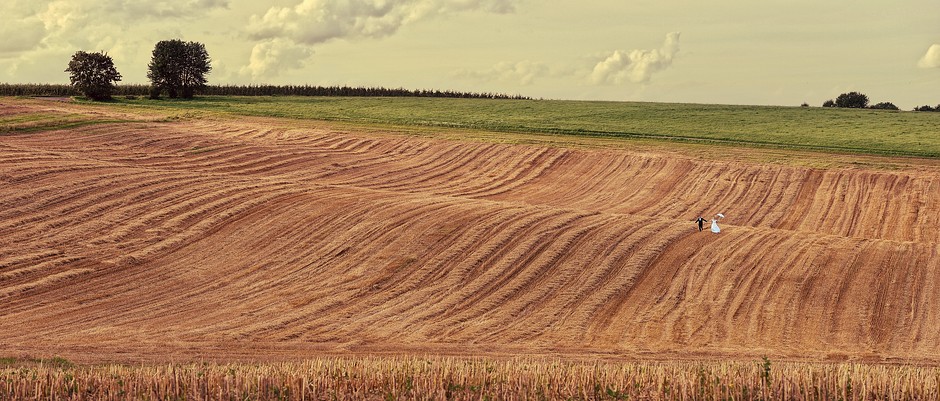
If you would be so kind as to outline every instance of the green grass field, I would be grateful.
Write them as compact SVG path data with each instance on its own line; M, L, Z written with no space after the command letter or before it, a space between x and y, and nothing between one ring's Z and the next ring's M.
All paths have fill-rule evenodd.
M139 107L154 109L217 112L244 115L347 122L373 125L442 127L502 132L575 135L616 138L640 138L856 153L932 157L940 157L940 113L885 111L881 110L651 103L543 100L494 100L490 99L321 97L203 97L192 100L174 100L122 99L108 105L115 107Z

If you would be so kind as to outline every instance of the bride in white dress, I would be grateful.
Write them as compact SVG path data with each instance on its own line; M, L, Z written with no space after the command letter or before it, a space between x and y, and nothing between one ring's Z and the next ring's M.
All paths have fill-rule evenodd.
M720 233L720 228L717 223L719 219L723 218L724 216L723 214L719 213L711 220L711 231L714 233Z

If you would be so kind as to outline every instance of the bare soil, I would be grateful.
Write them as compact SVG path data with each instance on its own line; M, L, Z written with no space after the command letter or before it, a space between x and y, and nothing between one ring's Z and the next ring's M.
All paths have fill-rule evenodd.
M148 117L139 122L107 124L0 137L0 355L63 356L78 361L283 360L333 354L436 354L504 357L516 355L616 359L754 358L761 356L792 360L939 363L940 353L940 170L933 161L864 158L895 167L818 168L731 158L703 158L665 150L522 145L430 138L244 118L204 119L160 122ZM721 235L698 231L693 219L724 212ZM15 114L32 107L48 113L49 103L17 102ZM61 103L72 114L89 106Z

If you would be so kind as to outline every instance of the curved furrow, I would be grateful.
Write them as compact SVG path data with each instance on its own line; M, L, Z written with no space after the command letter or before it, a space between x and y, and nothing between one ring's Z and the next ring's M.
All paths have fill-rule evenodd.
M462 155L472 155L478 151L477 144L462 146L457 143L442 143L426 142L423 147L412 149L410 154L390 154L379 160L373 160L367 165L356 165L356 176L344 177L343 181L337 182L346 185L386 185L393 180L402 180L401 175L406 177L412 174L419 174L433 170L430 166L440 166L457 159Z
M73 135L62 136L57 132L41 133L24 138L20 142L23 146L38 147L55 152L80 153L94 158L101 157L130 157L145 160L151 158L159 157L185 147L198 139L182 131L166 130L164 125L103 124L83 127L78 129ZM57 138L53 143L48 138ZM155 131L159 131L160 135L155 135Z
M157 220L149 217L154 214L164 215L172 212L173 208L164 208L153 212L153 204L161 204L195 197L199 193L198 186L203 180L185 178L173 175L169 175L142 182L138 186L124 187L115 186L114 192L109 194L112 199L107 202L97 199L88 200L82 207L87 208L80 213L71 212L65 220L55 221L52 228L59 227L69 224L71 229L79 233L95 233L84 240L91 244L115 243L126 237L128 233L153 226ZM77 230L82 226L97 227L93 230ZM139 196L142 201L146 199L149 203L135 202L135 196ZM130 216L134 220L127 222ZM54 237L60 233L51 233ZM107 224L103 228L100 224Z
M427 296L440 296L441 290L446 291L453 287L445 285L438 285L433 279L437 266L430 269L423 268L420 263L416 261L418 271L403 275L399 278L390 278L384 281L385 286L377 302L359 302L363 316L357 321L353 328L359 327L362 331L379 324L388 327L388 332L397 337L410 334L407 326L415 324L412 319L401 319L400 316L410 316L410 314L402 314L404 308L411 308L415 307L428 308L426 304L414 305L409 303L428 299L413 293L429 286L439 291L425 291ZM537 281L541 278L537 274L533 278L531 272L532 266L540 262L533 257L532 262L520 262L515 264L520 266L518 274L521 280L511 280L512 284L525 286L527 281ZM534 268L542 270L544 274L554 274L550 270L560 268L556 265L543 264ZM555 249L550 250L556 253L555 258L560 254L564 254L570 249L565 249L565 245L559 244ZM423 321L422 326L444 325L441 323L430 321ZM457 287L472 285L472 283L459 282L452 285ZM483 290L491 293L502 291L502 287L495 291ZM507 299L501 308L505 307L511 301ZM570 246L570 241L562 241ZM534 288L531 282L529 288ZM378 313L370 312L374 310Z
M423 192L468 197L478 197L482 193L508 190L513 186L519 185L519 180L528 176L539 174L549 166L554 159L547 155L557 153L545 148L527 148L518 152L507 152L504 146L491 145L479 149L477 154L461 156L459 162L431 168L430 173L402 182L399 187L390 187L390 189L400 189L415 192Z
M342 275L342 270L325 266L340 264L336 258L333 262L324 262L324 256L338 254L328 243L332 233L344 231L349 225L343 214L325 215L320 210L304 213L296 218L290 218L299 206L304 208L314 200L307 192L300 196L279 199L272 208L270 203L242 218L242 223L234 225L235 233L225 233L225 237L243 238L251 242L232 244L234 250L242 252L250 251L250 262L214 283L211 287L214 291L226 291L226 297L238 302L239 308L251 311L252 315L270 309L267 303L253 301L273 292L271 288L256 285L270 281L272 273L277 273L277 279L282 285L273 288L283 303L295 309L281 311L270 318L283 318L288 314L303 310L312 303L316 304L325 298L334 297L337 288L323 283ZM215 326L195 330L194 334L201 335L221 331L240 337L246 336L249 330L246 323L239 320L219 318ZM211 242L202 241L188 248L202 246L214 246ZM200 319L208 320L214 317L203 315ZM253 319L252 324L263 323ZM321 198L313 204L321 204Z
M771 227L786 211L780 206L792 202L791 197L794 192L790 187L790 182L799 181L793 178L795 170L790 168L776 170L769 167L761 167L762 176L754 185L754 189L745 189L757 193L755 199L751 201L751 205L756 205L748 211L744 209L739 209L742 215L740 222L748 222L755 227Z
M440 326L449 327L442 335L446 336L456 336L467 327L469 322L483 323L488 321L488 314L512 296L517 277L525 282L532 278L532 274L526 270L533 261L552 246L550 239L557 235L560 229L589 215L585 213L560 212L551 215L537 223L522 240L510 240L500 246L504 248L491 259L483 262L480 274L465 282L465 287L458 292L460 299L448 309L449 316L440 321Z
M582 290L572 296L568 312L559 326L578 332L577 336L567 340L581 342L588 341L590 335L599 329L611 326L615 317L615 311L622 307L628 298L631 290L653 261L662 254L669 244L685 241L682 238L689 230L668 221L648 221L632 218L622 223L622 230L628 235L612 237L606 252L610 257L595 267L584 272Z
M102 168L92 179L84 178L87 172L73 173L66 172L27 183L18 183L5 186L7 190L0 197L0 219L0 227L16 225L10 221L17 217L24 218L23 214L47 209L61 203L61 200L79 196L88 191L87 187L106 188L129 173L120 169L111 168L111 169Z
M250 152L250 148L242 144L235 143L231 144L207 144L203 147L182 148L167 157L158 160L144 159L118 159L117 161L126 163L145 168L167 170L205 171L225 163L228 159L244 157L245 152Z
M9 184L31 183L48 179L64 173L91 172L112 167L102 164L89 162L85 163L71 163L66 167L62 167L64 160L37 165L33 163L27 166L20 168L19 167L5 171L5 181Z
M622 220L620 216L598 215L587 217L582 225L568 227L552 241L553 249L544 253L531 263L528 280L512 284L511 297L502 303L499 309L504 321L492 324L499 329L472 334L480 342L495 342L502 338L508 341L522 341L543 335L557 325L572 302L572 295L590 289L578 280L584 271L595 270L597 266L602 264L608 255L597 253L597 240L609 235L609 230L617 220Z
M940 268L928 269L921 266L940 266L940 244L925 250L921 257L910 261L910 263L915 264L915 274L910 274L910 283L913 294L909 299L911 312L908 318L915 323L910 331L911 343L905 345L910 348L914 348L923 344L935 344L940 343L940 334L935 329L940 322L940 308L932 307L940 302Z
M420 192L432 194L438 194L451 190L455 187L459 188L469 182L480 180L480 175L464 173L468 171L477 171L481 173L485 171L479 165L481 160L494 159L505 162L508 155L503 152L494 152L494 145L470 148L463 152L448 152L438 158L431 164L418 168L399 171L390 173L388 177L378 180L384 183L376 189L407 192Z
M611 173L622 167L626 157L618 158L614 160L597 160L593 163L583 163L587 155L579 151L568 151L556 163L554 167L526 185L519 186L517 191L505 191L492 199L529 202L534 204L543 202L554 206L567 205L576 206L586 209L592 209L584 201L584 193L602 194L598 189L608 185L617 186ZM566 182L565 186L557 186L556 182ZM592 179L583 179L588 177Z
M430 148L430 144L425 142L411 142L398 140L391 143L392 146L372 147L369 153L364 152L352 154L339 151L324 151L319 153L329 157L323 159L319 171L307 173L309 179L315 179L319 182L342 184L360 180L373 174L373 170L383 171L391 163L403 160L410 160L417 156L425 153Z
M789 187L797 186L792 200L789 204L783 203L781 209L785 209L786 213L782 214L777 221L771 224L771 227L787 230L798 230L807 218L810 210L816 210L813 206L814 200L818 192L823 190L823 181L825 177L825 172L818 169L809 169L802 174L798 174L793 181L783 182Z
M202 167L201 171L212 173L227 173L241 175L251 175L278 174L282 173L282 167L300 165L302 161L306 161L305 165L317 165L318 160L307 153L274 152L265 150L259 150L255 153L245 153L234 159L213 160L211 165Z
M417 257L394 260L397 268L390 270L393 274L375 276L359 294L380 299L382 308L368 312L369 320L379 321L386 327L395 325L400 336L413 336L417 331L427 326L422 318L401 319L402 316L418 316L429 313L441 313L442 296L464 286L466 265L479 257L473 252L499 232L499 227L508 227L511 221L504 217L502 207L486 204L476 207L462 202L445 206L447 208L435 214L439 219L430 220L429 226L422 232L425 243L434 244L433 248L421 250ZM305 322L292 331L288 336L313 335L319 328L315 322ZM452 210L451 214L442 214L448 210Z
M29 259L29 264L22 267L16 267L12 265L8 268L0 270L0 286L5 287L14 286L24 281L30 281L35 279L37 275L41 276L47 274L49 270L53 270L57 267L77 261L81 259L80 257L55 255L54 257L34 257ZM21 257L20 261L24 260Z
M95 179L70 183L70 188L49 196L43 201L20 208L18 218L6 220L0 227L0 233L4 238L3 243L15 243L19 241L34 241L49 236L60 235L57 231L67 227L74 228L81 225L95 225L108 224L108 220L98 218L115 209L132 209L128 196L149 191L156 185L165 186L179 186L173 180L178 178L170 175L154 176L143 173L127 176L107 176Z
M512 191L544 174L554 168L565 157L568 152L564 150L552 149L547 149L530 160L516 159L516 165L512 168L501 168L499 174L490 175L489 180L464 188L459 188L461 192L457 193L445 193L473 198L492 199L501 194Z
M439 177L435 177L440 183L428 180L421 186L412 186L411 190L420 190L424 188L438 194L475 198L489 196L508 191L523 184L527 180L549 169L562 152L549 149L529 148L513 154L509 154L502 148L494 147L479 155L467 165L453 165ZM475 174L466 174L472 170Z
M325 297L336 298L335 292L358 291L355 286L362 286L371 274L371 270L378 270L380 265L368 259L377 259L381 260L383 251L379 250L371 254L364 255L357 251L349 251L345 249L340 252L348 258L353 258L348 262L341 262L346 266L364 265L375 267L364 272L362 278L353 283L348 282L329 284L322 281L332 279L331 275L323 272L313 272L309 267L281 270L273 285L269 284L264 287L250 288L250 293L282 294L286 298L296 298L295 290L298 283L318 284L313 289L318 290L324 286L335 289L330 293L324 294ZM304 314L299 312L304 308L299 308L293 311L283 311L265 320L250 324L243 324L237 327L238 336L252 335L256 336L270 332L274 335L282 331L289 325L293 325L298 320L304 318ZM370 237L375 236L396 237L403 232L408 232L408 226L402 226L387 233L379 231L371 231ZM311 283L308 273L317 273L317 278ZM312 301L302 300L298 303L290 302L296 305L303 305ZM308 294L303 297L317 298L316 293ZM260 309L270 309L265 305L259 305ZM343 237L342 242L351 243ZM408 216L405 220L414 220ZM249 297L248 304L252 304ZM414 211L419 214L423 211Z
M145 319L150 324L165 327L192 335L222 331L239 337L238 330L249 323L239 320L237 315L255 309L253 298L265 295L267 300L264 309L278 309L287 302L271 303L272 296L281 293L281 288L291 284L289 254L305 244L294 241L294 237L304 233L311 222L293 219L288 225L265 218L248 226L242 225L243 220L255 213L269 213L268 205L299 201L310 197L304 193L284 193L277 197L251 207L238 217L226 221L221 231L233 226L243 233L236 241L228 240L210 244L221 252L216 257L229 261L225 270L207 269L205 265L212 266L213 260L205 260L203 254L193 254L199 247L192 242L174 251L174 256L166 263L168 270L180 272L183 277L176 277L166 290L157 290L162 295L148 302L139 304L139 311L128 316L150 315ZM270 241L273 236L284 238L283 242ZM219 305L206 311L206 303ZM217 234L211 232L210 239ZM231 326L218 327L223 324ZM233 303L226 307L227 302Z
M686 161L661 160L647 159L639 166L633 166L635 180L624 174L621 179L626 178L630 180L628 186L641 189L623 200L617 212L652 216L675 217L690 209L690 205L696 205L692 209L702 209L701 204L704 199L709 208L721 203L713 201L716 197L707 191L700 192L696 191L697 185L701 180L696 171L697 167ZM684 218L693 218L696 213L702 213L698 210L685 215ZM720 172L710 177L723 178L726 173Z
M199 291L216 277L204 266L190 264L179 269L153 269L146 262L188 243L190 238L200 238L217 229L233 216L258 207L279 196L290 192L283 192L258 190L240 197L241 203L230 207L223 213L192 224L184 230L155 242L142 249L132 249L123 258L133 261L121 263L118 269L106 269L94 274L83 287L43 288L36 295L52 293L65 299L78 300L78 304L46 313L56 316L59 323L55 326L76 329L83 327L93 328L101 324L117 327L129 324L135 324L153 319L153 313L162 314L174 308L154 308L158 305L180 301L180 291ZM27 306L26 313L19 313L19 319L32 320L32 310ZM108 307L90 308L85 313L82 304L102 304ZM44 321L36 321L34 325L45 325ZM208 204L204 209L214 207ZM10 313L19 309L12 308Z
M480 266L498 257L494 256L505 249L500 245L511 244L524 238L527 233L538 228L540 222L557 215L557 212L535 208L488 209L486 217L470 226L466 241L460 241L470 249L456 248L454 256L440 261L448 264L430 265L431 269L441 268L445 274L439 285L447 291L442 293L431 293L429 298L418 298L414 300L422 306L412 312L412 321L435 321L446 318L455 305L463 299L465 294L474 292L467 287L474 282L482 282L477 278L486 271ZM424 333L423 337L436 337Z
M422 224L421 216L430 215L439 210L443 204L436 202L426 202L422 204L408 204L388 205L383 213L389 213L389 218L383 219L387 224L380 226L370 224L358 225L350 230L349 234L340 237L341 242L353 244L370 243L384 244L380 246L372 247L366 252L362 250L349 250L344 252L347 261L342 263L350 267L342 281L323 283L341 292L346 291L357 293L371 290L370 282L377 276L382 274L384 270L409 267L401 263L402 259L416 260L415 256L422 248L413 235L416 226ZM259 330L271 330L272 325L276 328L292 323L293 315L288 314L259 325ZM355 304L361 305L370 301L355 296ZM276 281L291 279L289 275ZM334 309L333 313L342 313Z
M371 174L363 175L354 180L346 180L338 183L345 185L360 186L389 190L399 189L421 182L427 176L437 175L439 170L452 163L466 163L479 153L480 149L475 146L461 146L457 144L450 144L442 149L434 148L417 158L409 160L403 159L395 159L387 163L375 165L376 169L370 169Z
M686 298L697 303L685 301L690 306L681 313L677 310L665 315L664 320L678 322L687 321L688 316L698 313L707 313L718 318L725 314L725 321L701 321L694 325L685 325L686 331L681 341L691 344L709 344L739 336L737 329L741 327L752 327L751 332L771 329L765 320L768 315L782 317L774 323L776 332L785 331L787 326L783 324L788 316L775 309L792 305L792 272L787 268L799 266L812 244L805 241L793 241L793 236L783 236L773 232L752 232L748 240L748 248L753 253L775 249L788 249L783 253L773 253L759 262L767 268L751 265L752 256L741 252L723 252L718 255L728 257L719 264L706 264L700 269L695 269L684 278ZM745 301L735 295L740 293L749 294ZM737 319L730 318L726 311L735 311ZM749 322L740 321L749 314L752 318ZM726 281L715 280L718 277L728 277ZM775 300L770 304L762 303L771 299Z

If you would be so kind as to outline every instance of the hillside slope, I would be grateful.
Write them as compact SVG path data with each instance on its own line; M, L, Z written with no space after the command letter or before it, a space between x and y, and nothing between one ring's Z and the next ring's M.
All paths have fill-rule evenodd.
M445 140L272 124L269 120L236 119L114 123L0 136L0 328L0 352L62 355L84 360L231 358L295 358L326 352L390 353L509 354L632 357L749 357L768 355L784 358L940 361L940 171L929 164L900 170L818 169L728 160L708 160L652 151L587 149ZM693 218L725 213L721 235L696 231ZM37 106L23 106L16 113L38 113Z

